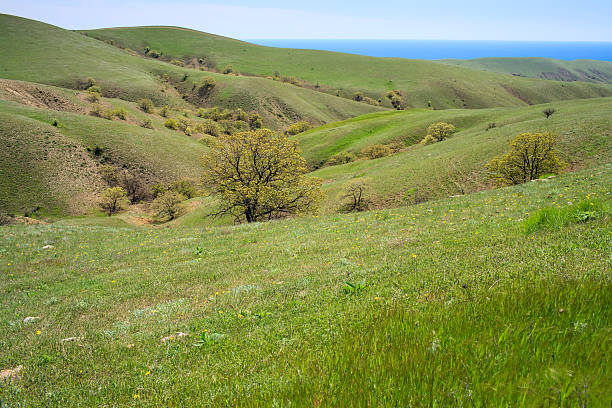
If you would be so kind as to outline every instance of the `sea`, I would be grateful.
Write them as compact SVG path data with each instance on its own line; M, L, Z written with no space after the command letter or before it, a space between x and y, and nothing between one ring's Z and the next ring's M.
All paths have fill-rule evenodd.
M565 60L589 59L593 60L612 61L612 42L564 42L524 41L476 41L446 40L410 40L326 39L248 39L244 41L274 47L302 49L323 50L379 57L394 57L414 59L436 60L443 59L470 59L492 57L541 57Z

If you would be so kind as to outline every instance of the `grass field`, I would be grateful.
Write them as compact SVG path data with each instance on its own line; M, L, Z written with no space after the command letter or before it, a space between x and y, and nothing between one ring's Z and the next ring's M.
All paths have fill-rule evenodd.
M442 60L441 62L462 67L522 76L536 78L566 81L582 81L598 83L612 83L612 62L606 61L587 60L565 61L547 58L481 58L470 60Z
M29 406L178 406L401 405L427 406L444 405L574 406L586 400L591 407L609 404L611 350L610 269L611 264L610 186L612 171L609 164L543 182L496 190L401 209L228 227L150 229L62 224L30 227L2 227L0 302L0 368L24 366L20 380L0 386L2 401L10 406L23 401ZM585 223L572 218L566 226L524 233L524 220L545 206L562 207L584 200L597 203L599 210ZM41 318L27 324L22 321L28 316Z
M284 49L260 46L228 38L177 27L130 27L82 31L88 35L143 53L146 46L159 51L169 58L190 59L195 57L207 59L220 70L227 65L231 65L235 71L260 76L271 76L276 72L288 77L297 77L307 81L313 85L318 83L334 92L340 89L344 96L350 97L357 90L378 99L388 90L395 89L403 91L406 103L411 107L427 107L430 102L435 108L478 108L498 106L516 106L549 102L554 100L609 96L612 90L611 86L582 83L566 83L537 80L474 70L429 61L394 58L378 58L322 51Z

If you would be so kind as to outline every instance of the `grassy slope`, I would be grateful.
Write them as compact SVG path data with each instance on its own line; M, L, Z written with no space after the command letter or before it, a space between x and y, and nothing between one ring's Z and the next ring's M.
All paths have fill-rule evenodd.
M0 77L74 88L81 86L88 76L95 78L101 85L104 95L134 101L142 97L150 97L159 105L166 103L179 106L186 105L179 93L168 84L160 80L160 75L167 74L179 84L184 75L189 75L188 87L183 90L191 92L191 84L204 75L214 76L218 83L218 91L212 101L202 102L207 105L219 104L230 107L241 107L247 111L256 110L262 114L268 126L279 128L300 118L319 124L380 110L374 107L287 84L280 84L260 78L248 78L205 73L179 67L159 61L138 57L104 43L70 31L42 23L12 16L0 14Z
M609 257L612 243L610 216L526 235L521 231L522 219L543 206L566 206L568 201L598 200L610 207L611 168L607 165L560 177L546 183L534 183L395 210L227 227L144 229L58 225L29 227L1 227L4 238L0 244L0 368L23 366L22 378L13 385L0 384L0 395L10 405L24 400L31 406L265 406L308 405L339 406L350 400L350 405L425 406L434 398L440 405L511 406L575 406L587 397L589 407L609 404L611 334ZM346 281L357 283L364 280L366 287L358 294L349 295L342 292ZM179 331L190 335L165 342L160 340ZM200 347L193 346L204 332L209 340ZM40 320L24 325L25 316L39 316ZM80 339L61 343L68 336Z
M331 52L274 48L255 45L228 38L176 27L137 27L93 30L83 32L93 37L113 42L140 52L147 46L162 52L169 57L205 57L214 62L220 69L228 63L237 71L257 75L269 76L278 71L285 76L294 76L336 89L351 91L361 90L374 97L379 97L388 89L404 90L406 102L413 107L426 107L430 100L436 108L460 107L478 108L496 106L511 106L542 103L559 99L583 98L610 95L611 87L582 83L563 83L513 77L494 73L481 72L428 61L387 58L377 58Z
M401 140L409 146L405 151L381 159L356 161L348 164L321 168L312 174L325 180L324 188L327 194L324 211L337 211L339 196L348 180L363 177L371 179L370 197L376 206L383 207L406 205L420 200L443 197L490 188L484 165L494 157L508 150L510 140L520 133L531 131L551 131L559 135L558 146L562 157L576 168L609 161L612 157L611 133L612 119L609 114L612 109L612 98L560 102L550 105L557 108L557 113L547 120L541 113L544 106L479 110L409 111L368 115L335 124L330 124L297 136L305 156L313 164L320 163L339 151L360 151L364 146ZM440 120L455 124L459 131L447 141L427 146L416 144L425 136L427 125ZM496 122L497 128L484 131L489 122Z
M481 70L509 74L517 74L528 77L567 81L582 81L598 83L612 83L612 62L591 60L584 60L566 61L547 58L479 58L481 59L463 60L456 60L452 59L439 61L452 65Z

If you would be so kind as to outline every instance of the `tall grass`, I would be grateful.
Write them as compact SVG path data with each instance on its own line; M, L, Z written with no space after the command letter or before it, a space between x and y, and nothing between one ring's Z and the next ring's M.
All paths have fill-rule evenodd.
M554 229L558 229L567 225L573 222L585 222L605 216L608 212L603 202L599 200L588 200L588 199L575 204L566 206L548 207L542 208L528 218L523 223L523 228L526 233L532 233L543 228Z

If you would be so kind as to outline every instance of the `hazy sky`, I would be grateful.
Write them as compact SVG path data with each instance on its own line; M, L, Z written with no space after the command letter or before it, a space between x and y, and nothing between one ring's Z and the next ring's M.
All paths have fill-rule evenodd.
M0 0L0 12L17 15L43 21L69 29L143 25L176 25L241 39L266 38L336 38L505 40L612 41L612 0L503 0L449 0L437 1L385 0L348 0L340 1L318 0L289 2L276 0L256 1L232 0L206 1L186 0L172 1L150 0L109 0L87 1L49 0Z

